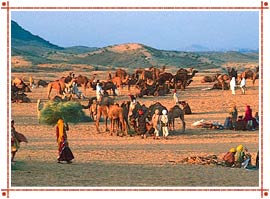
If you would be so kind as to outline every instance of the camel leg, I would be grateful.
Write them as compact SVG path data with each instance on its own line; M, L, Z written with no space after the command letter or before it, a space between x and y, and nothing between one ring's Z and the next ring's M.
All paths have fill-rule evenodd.
M106 130L104 131L109 131L108 126L108 116L106 116L105 119L105 124Z
M98 133L100 133L99 128L99 124L100 114L98 114L96 120L96 129Z
M182 122L182 133L184 133L185 132L186 124L184 120L184 114L182 114L181 116L180 114L180 119Z
M110 122L110 135L112 136L113 135L114 127L114 121L111 117Z

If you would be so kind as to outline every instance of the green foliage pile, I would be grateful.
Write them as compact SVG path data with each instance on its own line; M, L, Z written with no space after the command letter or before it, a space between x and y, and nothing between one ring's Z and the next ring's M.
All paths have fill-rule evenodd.
M65 102L54 102L50 101L46 103L44 107L41 111L40 122L43 124L51 125L55 125L60 118L62 118L65 122L72 123L78 123L82 122L89 121L89 119L85 114L80 103L71 101Z

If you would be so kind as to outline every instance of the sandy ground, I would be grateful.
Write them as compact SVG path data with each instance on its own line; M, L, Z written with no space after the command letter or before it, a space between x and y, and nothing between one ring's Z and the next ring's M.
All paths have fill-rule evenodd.
M200 84L201 77L199 73L186 91L179 91L181 100L187 100L194 114L184 116L187 124L185 133L180 132L182 127L179 119L176 120L176 130L171 132L168 140L155 140L150 137L142 140L139 136L131 137L125 137L111 136L104 132L104 123L101 121L101 133L97 133L93 122L74 124L70 124L70 130L68 134L69 143L75 157L73 164L57 164L57 146L54 127L38 124L36 108L36 102L38 98L46 100L46 88L34 88L31 93L26 93L32 102L27 104L11 104L12 115L17 130L27 136L29 143L22 143L19 151L16 156L16 163L12 166L11 181L12 187L20 186L27 187L56 187L61 186L102 187L220 187L259 186L259 170L249 170L210 165L200 165L184 164L180 162L183 158L190 156L205 156L215 154L220 158L232 147L242 144L246 146L252 155L252 164L255 164L256 153L259 148L259 131L238 131L195 128L190 125L194 122L203 119L210 121L217 121L223 124L229 108L232 103L236 103L240 115L244 115L245 107L248 103L253 110L253 114L259 110L259 93L258 80L253 87L250 80L246 80L248 88L246 95L242 95L238 88L236 96L232 96L230 91L212 90L203 92L203 88L212 87L210 83ZM173 107L173 99L171 94L163 97L145 97L138 100L148 106L153 103L159 101L168 108ZM37 73L32 76L47 80L62 76L62 74L46 74ZM116 102L128 99L127 94L136 92L133 88L130 92L125 88L121 91L121 95L116 97ZM87 94L88 98L94 96L94 92L88 89ZM85 106L88 101L81 101ZM29 76L29 74L22 75Z

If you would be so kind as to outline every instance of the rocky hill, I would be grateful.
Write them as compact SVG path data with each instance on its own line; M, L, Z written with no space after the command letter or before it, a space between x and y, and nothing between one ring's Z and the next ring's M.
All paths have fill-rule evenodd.
M43 69L48 65L56 67L60 65L62 70L69 70L73 67L83 66L84 69L90 68L93 69L111 67L123 67L132 69L140 67L147 67L154 66L159 67L166 66L179 68L180 67L193 67L199 69L209 69L218 68L229 63L251 63L258 64L258 52L238 52L234 51L222 52L202 52L170 51L152 48L152 47L137 43L131 43L108 46L103 48L80 46L65 48L52 44L44 39L31 33L20 26L13 20L11 23L11 38L12 66L12 70L15 71L32 70L30 71L40 70L41 65ZM20 63L28 63L24 65Z

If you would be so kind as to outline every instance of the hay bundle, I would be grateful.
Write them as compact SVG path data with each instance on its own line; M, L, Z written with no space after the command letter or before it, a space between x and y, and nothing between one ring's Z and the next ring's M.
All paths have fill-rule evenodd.
M67 102L56 102L50 101L45 104L45 105L43 109L41 110L40 115L40 122L44 124L51 125L55 125L60 118L64 119L65 122L72 123L77 123L87 121L88 119L82 109L82 105L80 103L76 102L69 101Z

